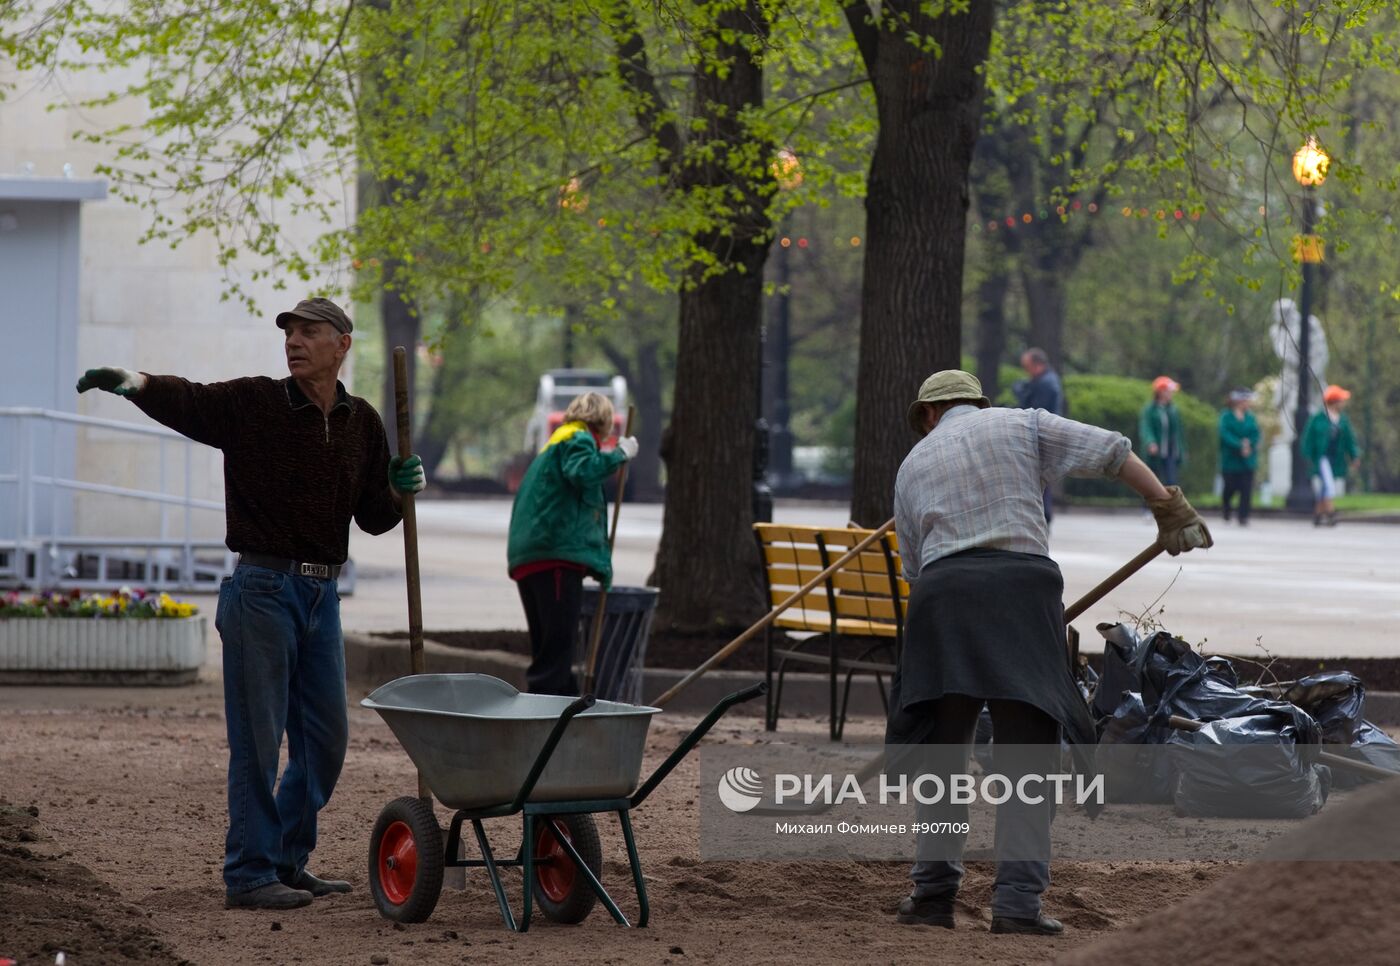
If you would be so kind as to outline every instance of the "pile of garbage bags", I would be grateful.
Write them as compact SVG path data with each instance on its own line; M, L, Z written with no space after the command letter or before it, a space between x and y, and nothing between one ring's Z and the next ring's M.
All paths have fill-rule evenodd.
M1298 818L1320 810L1331 788L1346 788L1372 779L1349 770L1328 768L1317 759L1323 749L1400 773L1400 746L1363 717L1365 688L1356 676L1344 671L1319 672L1292 683L1279 696L1265 688L1241 687L1236 670L1227 658L1201 656L1187 643L1162 630L1142 640L1125 624L1098 626L1106 641L1103 671L1093 691L1091 706L1099 727L1098 767L1104 776L1108 801L1173 803L1182 814L1205 817Z

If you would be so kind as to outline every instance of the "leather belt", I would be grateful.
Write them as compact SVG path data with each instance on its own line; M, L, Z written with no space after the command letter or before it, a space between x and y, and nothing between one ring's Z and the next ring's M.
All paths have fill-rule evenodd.
M241 553L238 559L239 564L247 564L306 577L337 580L343 565L332 565L294 561L289 559L254 553Z

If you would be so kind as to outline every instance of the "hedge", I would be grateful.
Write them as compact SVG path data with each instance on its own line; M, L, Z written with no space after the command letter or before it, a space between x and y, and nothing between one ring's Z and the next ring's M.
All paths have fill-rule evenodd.
M1152 396L1151 383L1146 380L1110 375L1071 375L1063 378L1071 418L1117 431L1133 439L1135 451L1142 455L1137 445L1139 414ZM1212 493L1218 463L1218 411L1206 403L1180 390L1173 398L1181 415L1187 458L1180 471L1180 485L1189 496ZM1069 497L1122 497L1131 495L1120 483L1104 480L1066 479L1063 490Z

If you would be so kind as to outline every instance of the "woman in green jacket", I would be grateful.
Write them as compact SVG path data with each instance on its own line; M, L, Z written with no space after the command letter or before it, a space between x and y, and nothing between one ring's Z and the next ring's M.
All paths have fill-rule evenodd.
M1178 470L1186 459L1185 440L1179 411L1172 400L1175 392L1181 387L1166 374L1156 378L1153 383L1153 397L1140 412L1138 445L1143 459L1165 486L1178 484Z
M1343 410L1351 396L1350 392L1337 385L1329 385L1323 394L1324 408L1313 415L1306 426L1301 445L1303 455L1310 463L1312 475L1318 480L1314 526L1333 525L1337 523L1334 502L1337 480L1345 480L1349 469L1355 469L1359 461L1359 451L1351 425Z
M600 393L588 392L573 399L564 413L564 421L529 466L513 503L508 542L509 575L516 581L530 632L532 660L526 672L527 690L534 693L577 695L578 691L572 667L576 645L585 573L594 577L606 588L611 585L612 569L606 531L606 502L602 484L638 451L635 437L621 438L614 450L603 452L601 444L614 430L613 404Z
M1220 446L1220 467L1223 483L1222 503L1224 521L1230 521L1234 498L1238 495L1238 518L1241 526L1246 526L1250 515L1255 471L1257 467L1260 430L1251 408L1256 394L1248 389L1235 389L1229 395L1229 405L1221 413L1218 426Z

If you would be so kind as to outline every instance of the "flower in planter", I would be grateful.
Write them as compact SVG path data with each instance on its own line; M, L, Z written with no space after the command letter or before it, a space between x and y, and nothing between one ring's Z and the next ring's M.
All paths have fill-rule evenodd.
M86 597L76 590L66 593L54 591L24 596L16 592L9 592L0 597L0 618L31 618L64 617L99 619L170 619L191 617L199 612L194 604L178 601L163 592L144 591L123 587L113 594L90 593Z

